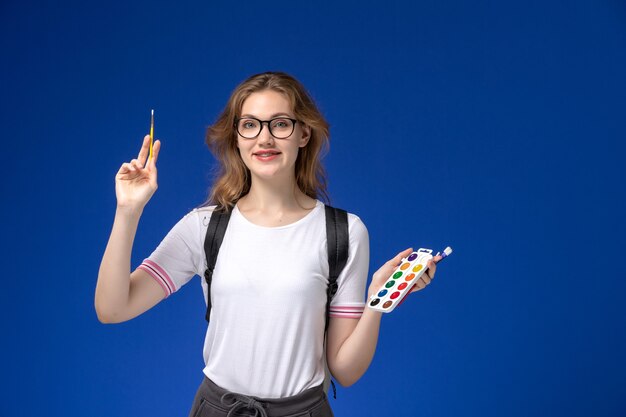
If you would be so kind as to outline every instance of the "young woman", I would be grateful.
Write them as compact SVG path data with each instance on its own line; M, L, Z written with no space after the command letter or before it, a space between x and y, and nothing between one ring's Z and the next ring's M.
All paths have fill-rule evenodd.
M331 303L329 325L324 344L328 274L324 206L319 198L327 199L324 171L319 156L328 143L328 125L305 89L296 79L284 73L270 72L252 76L236 88L215 124L208 129L207 143L220 163L221 171L212 189L207 205L193 210L177 223L153 253L131 274L129 265L133 241L142 211L157 187L157 161L161 144L155 140L152 158L148 159L149 137L145 137L138 157L122 165L116 176L117 209L112 231L100 268L95 298L96 311L101 322L110 323L126 321L143 313L187 283L195 275L203 276L206 265L203 243L210 217L216 208L232 212L215 267L211 288L212 309L204 346L204 379L196 395L190 416L229 416L240 415L285 416L298 415L333 416L322 386L325 378L325 363L335 379L343 386L350 386L363 375L373 358L382 314L363 307L369 259L369 244L366 227L356 215L348 214L349 254L347 264L337 279L338 289ZM383 265L372 277L368 297L380 287L411 249L407 249ZM435 258L415 289L423 289L435 275ZM206 282L201 281L206 295Z

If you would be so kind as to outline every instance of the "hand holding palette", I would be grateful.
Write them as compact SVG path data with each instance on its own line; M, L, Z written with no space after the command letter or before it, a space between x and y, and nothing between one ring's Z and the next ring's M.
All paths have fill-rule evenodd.
M391 312L403 299L411 290L417 281L427 269L427 262L434 257L431 249L420 248L418 251L412 253L406 258L402 259L400 265L391 275L385 284L379 289L377 293L371 296L368 302L369 308L379 311L387 313ZM448 246L443 252L435 254L442 256L442 259L452 253L452 249Z

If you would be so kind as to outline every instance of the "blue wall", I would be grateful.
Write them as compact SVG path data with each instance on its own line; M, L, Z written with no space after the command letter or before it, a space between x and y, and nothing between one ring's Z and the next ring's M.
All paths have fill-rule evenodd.
M4 400L0 402L1 416L186 416L202 375L203 301L198 278L140 318L120 325L100 325L93 307L94 284L115 211L114 176L121 163L133 159L148 128L150 108L156 111L156 134L164 143L159 161L159 189L144 212L134 246L133 269L148 255L180 217L204 200L214 162L203 142L204 129L215 119L235 85L256 71L281 70L295 74L310 90L332 126L331 152L326 159L332 202L359 215L370 229L372 271L404 247L454 247L455 253L439 267L435 282L384 319L377 354L366 376L331 400L337 416L626 416L626 276L620 266L626 246L625 197L626 8L622 2L379 2L292 2L263 4L256 2L175 2L41 2L8 0L0 4L0 158L3 231L1 313Z

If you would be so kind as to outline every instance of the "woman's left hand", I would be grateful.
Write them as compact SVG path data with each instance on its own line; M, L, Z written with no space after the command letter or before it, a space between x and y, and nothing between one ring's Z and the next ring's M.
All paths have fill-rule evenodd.
M391 275L400 264L403 258L408 257L413 251L412 247L407 249L399 253L393 258L388 261L374 273L368 292L368 298L379 290L382 285L386 282ZM436 256L427 262L428 270L417 280L411 292L415 292L424 289L434 278L436 270L436 263L440 261L443 258L440 256Z

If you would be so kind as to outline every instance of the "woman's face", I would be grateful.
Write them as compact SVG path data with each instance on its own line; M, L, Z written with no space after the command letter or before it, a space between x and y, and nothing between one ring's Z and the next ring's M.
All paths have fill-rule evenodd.
M262 123L262 129L258 136L252 139L247 139L238 134L237 143L242 160L250 171L253 179L263 179L295 177L295 164L299 149L307 144L310 137L310 128L296 121L292 134L283 139L279 139L270 134L268 123ZM282 117L295 119L290 103L284 95L272 90L266 90L253 93L243 102L240 119L253 118L263 121ZM275 135L283 125L281 121L276 121Z

